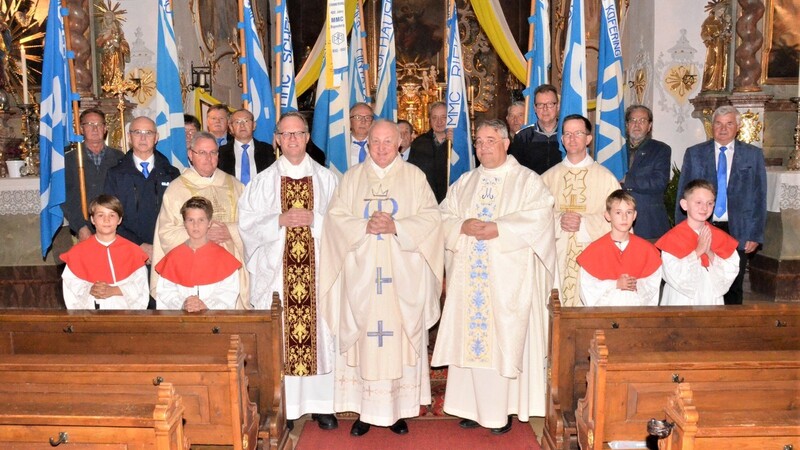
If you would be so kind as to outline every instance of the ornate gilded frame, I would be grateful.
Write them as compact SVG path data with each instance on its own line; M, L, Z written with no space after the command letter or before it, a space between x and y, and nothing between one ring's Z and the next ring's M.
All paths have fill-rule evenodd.
M796 20L797 14L800 9L796 0L767 0L764 24L764 47L762 53L762 71L761 80L762 84L798 84L798 68L800 56L800 29L798 29Z

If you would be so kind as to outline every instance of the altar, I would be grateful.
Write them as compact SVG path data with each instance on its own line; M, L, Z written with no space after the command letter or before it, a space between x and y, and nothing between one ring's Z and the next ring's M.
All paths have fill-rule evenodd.
M0 253L0 308L26 308L37 307L62 308L60 269L62 264L56 257L71 246L71 238L67 229L63 229L57 234L52 250L44 260L41 255L39 216L40 202L38 177L25 177L21 178L0 178L0 234L3 244ZM31 304L31 299L35 299L36 304Z
M777 301L800 301L800 172L787 170L781 167L768 167L767 172L767 220L763 248L752 258L750 266L750 277L751 289L755 292L765 294Z

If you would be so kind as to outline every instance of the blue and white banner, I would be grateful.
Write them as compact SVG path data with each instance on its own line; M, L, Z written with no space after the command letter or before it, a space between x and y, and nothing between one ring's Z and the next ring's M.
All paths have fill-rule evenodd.
M450 1L449 14L447 22L448 34L447 81L446 97L447 119L446 129L453 129L452 151L449 159L450 163L448 184L452 184L464 173L469 171L475 167L470 131L465 74L462 57L462 51L458 28L458 21L455 1Z
M325 85L333 87L339 87L343 82L348 70L348 63L346 13L345 14L346 4L345 0L327 0L327 10L325 49L325 56L327 60L327 65L324 65L325 69L321 74L325 76L326 80Z
M326 72L327 58L323 58L323 64L317 85L316 102L312 124L312 142L325 153L329 168L340 177L348 169L349 161L348 154L350 146L349 97L347 78L346 72L339 89L327 84L329 80L324 76Z
M155 109L157 113L155 120L159 137L157 149L168 158L171 164L180 170L189 166L188 158L186 152L186 139L183 115L183 101L181 95L181 88L176 44L173 23L173 14L170 0L159 0L156 77L156 90Z
M538 86L548 83L548 70L551 63L550 42L549 13L549 0L532 0L535 4L534 15L528 18L533 30L533 36L532 47L525 57L530 63L530 69L528 75L528 84L526 88L523 92L527 100L527 117L526 126L535 123L538 119L535 111L534 92Z
M244 22L237 25L244 30L245 42L245 56L240 58L240 64L245 66L247 91L242 97L254 117L255 130L253 134L255 139L272 144L274 139L275 121L276 113L272 87L266 64L262 46L258 35L250 0L243 0Z
M580 114L587 118L586 65L585 46L585 25L583 13L583 0L571 0L570 12L567 31L562 79L562 92L558 128L558 134L561 135L563 118L572 114ZM566 153L562 142L560 146L562 155Z
M281 114L292 111L298 111L295 78L293 50L291 31L288 13L288 9L285 3L281 3L276 9L276 13L281 15L282 29L282 38L280 46L275 51L280 54L280 83L279 87L280 107Z
M351 31L349 52L350 56L349 61L350 101L350 108L357 103L371 103L367 86L367 72L369 68L362 40L366 38L366 34L361 16L362 2L358 0L356 6L353 26Z
M380 30L378 54L378 79L376 95L375 113L377 117L397 122L397 88L396 65L395 36L392 14L392 0L383 0L380 15Z
M61 8L59 0L51 0L49 8L43 54L39 135L40 143L40 229L42 257L44 258L52 244L53 237L63 224L63 213L60 207L65 201L66 194L65 189L64 150L71 142L82 142L82 136L75 135L72 99L78 100L77 94L71 91L70 75L67 58L74 58L73 52L67 54L63 19L68 13L67 8Z
M602 0L603 9L600 24L599 44L598 77L596 102L597 120L595 145L596 151L596 160L612 172L618 179L622 179L627 171L627 153L623 131L624 129L623 72L620 24L618 18L614 0Z

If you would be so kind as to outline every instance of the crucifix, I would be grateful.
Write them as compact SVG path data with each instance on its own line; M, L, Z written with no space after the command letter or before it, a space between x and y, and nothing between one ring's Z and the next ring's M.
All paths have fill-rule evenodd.
M376 277L375 281L376 283L377 293L378 295L382 295L382 284L385 283L392 283L392 278L390 277L385 277L387 278L382 277L382 267L377 267L376 273Z
M393 336L393 331L383 331L383 321L379 320L377 324L378 330L373 332L367 332L368 337L378 337L378 347L383 347L383 337L385 336L389 337Z

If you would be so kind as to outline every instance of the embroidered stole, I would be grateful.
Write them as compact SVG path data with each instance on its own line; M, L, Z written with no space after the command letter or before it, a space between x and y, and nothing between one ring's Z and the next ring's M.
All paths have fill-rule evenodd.
M588 168L572 169L564 174L564 186L559 196L560 210L564 212L575 212L582 213L586 212L587 188L585 179L588 174ZM565 272L562 276L561 290L565 306L575 306L580 304L578 289L579 266L576 260L587 245L577 240L577 233L570 233L567 243L566 250L567 259Z
M283 258L284 330L285 357L284 374L291 376L317 375L317 313L315 283L315 258L314 243L310 227L299 227L287 228ZM284 213L293 207L313 210L314 204L312 176L299 179L292 179L288 177L281 177L281 208Z

